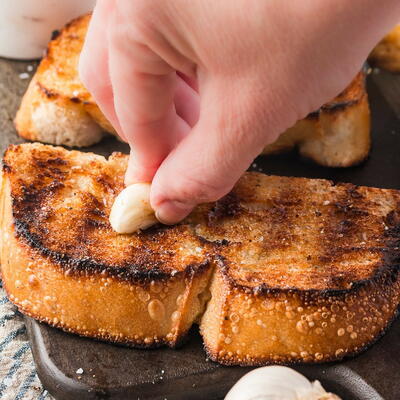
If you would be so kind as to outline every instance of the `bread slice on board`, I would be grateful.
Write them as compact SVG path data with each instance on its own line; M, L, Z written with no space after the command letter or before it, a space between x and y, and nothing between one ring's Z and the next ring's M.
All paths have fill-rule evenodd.
M116 153L107 161L105 157L37 144L10 147L4 158L4 177L1 190L2 230L1 260L3 281L11 300L26 314L67 331L91 337L143 347L153 347L165 344L174 347L184 336L203 309L206 297L202 297L208 283L212 266L206 254L206 249L191 227L185 224L168 228L160 226L143 234L119 235L112 231L108 221L109 212L115 196L123 187L123 175L127 165L127 157Z
M72 146L87 146L100 141L103 136L103 131L115 134L115 132L79 79L77 65L90 18L88 14L72 21L49 43L48 50L31 82L23 99L15 120L16 129L21 136L30 140ZM297 147L302 155L322 165L338 167L345 167L359 163L367 157L370 149L370 117L368 100L364 82L365 78L364 73L360 73L344 92L283 134L276 143L266 147L264 154L281 152Z
M391 72L400 73L400 23L378 44L371 53L368 61L374 66L391 71Z
M221 217L197 230L198 234L210 241L227 241L228 245L219 247L217 263L211 286L211 298L200 325L206 349L211 359L227 365L262 365L268 363L320 362L340 359L344 356L360 352L382 335L395 314L400 301L399 251L400 241L400 191L353 186L349 184L334 184L330 181L299 178L271 177L259 174L247 174L235 189L228 203L220 203Z
M329 167L346 167L358 164L367 158L370 150L371 142L371 121L369 103L365 85L365 72L360 72L348 87L338 96L304 119L297 122L294 127L290 128L279 137L276 142L264 148L263 155L285 152L296 147L300 155L317 163Z
M4 158L0 198L1 222L1 267L3 282L10 298L22 312L64 330L82 335L139 347L153 347L165 344L174 347L182 341L192 324L199 322L206 350L213 360L230 365L260 365L270 363L320 362L339 359L362 351L384 333L395 316L400 300L399 262L400 222L400 191L333 183L329 181L269 176L257 173L246 173L228 196L217 202L199 206L180 224L173 226L155 226L146 231L130 235L118 235L112 231L108 221L111 204L122 187L128 157L116 153L107 160L100 156L39 144L25 144L8 148Z
M115 134L114 130L101 112L90 94L83 85L78 76L78 67L79 57L84 41L91 15L85 15L70 22L59 32L55 32L44 56L23 98L15 119L15 125L18 132L22 137L34 141L40 141L53 144L83 147L88 146L100 141L106 132Z

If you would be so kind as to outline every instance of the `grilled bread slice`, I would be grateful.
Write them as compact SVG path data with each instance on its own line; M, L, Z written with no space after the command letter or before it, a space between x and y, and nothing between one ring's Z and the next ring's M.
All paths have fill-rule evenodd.
M221 216L207 225L203 224L197 231L202 237L215 242L225 241L230 244L218 249L218 263L211 286L211 298L201 322L201 331L208 354L211 359L227 365L261 365L267 363L321 362L339 359L346 355L357 353L373 342L383 333L394 316L400 300L399 256L400 236L400 191L360 187L349 184L334 184L330 181L299 178L280 178L253 174L244 177L241 184L233 191L229 202L220 204Z
M398 24L375 48L371 53L369 57L369 61L371 65L379 67L396 73L400 73L400 24Z
M109 211L115 196L123 188L123 174L126 168L126 157L116 154L107 161L100 156L36 144L9 147L4 159L1 199L1 229L2 233L1 260L3 281L11 300L26 314L67 331L100 339L146 347L153 347L164 344L174 347L182 339L198 315L202 313L206 297L202 296L207 287L212 267L205 253L206 249L189 225L181 225L170 228L159 226L142 234L130 235L119 235L113 232L108 222Z
M104 132L115 133L113 128L100 111L90 94L83 85L78 76L78 61L90 19L90 15L85 15L74 20L63 28L61 32L55 32L48 46L45 56L42 60L23 98L15 119L16 129L21 136L30 140L72 146L88 146L100 141L104 135Z
M109 227L108 216L113 199L123 186L126 157L116 153L107 162L103 157L37 144L11 146L4 157L1 199L1 267L4 284L11 300L25 313L59 328L83 335L136 346L177 345L194 322L199 321L207 352L213 360L230 365L259 365L272 362L289 363L335 360L361 351L381 335L394 317L400 301L399 260L400 222L400 195L399 191L357 187L347 184L336 185L324 180L272 177L256 173L245 174L230 194L216 203L201 205L183 222L175 226L156 226L144 232L131 235L117 235Z
M368 156L371 144L370 134L371 128L371 121L369 103L365 85L365 72L360 72L348 87L337 97L324 105L317 111L311 114L306 118L297 122L294 126L282 134L275 142L264 149L263 154L271 154L284 152L296 148L302 156L322 165L330 167L346 167L360 163Z
M90 19L90 15L86 15L71 22L50 42L47 52L26 92L15 120L17 131L23 138L55 144L63 144L71 146L88 146L102 139L102 130L115 134L115 132L79 79L77 70L78 60ZM357 164L368 156L370 145L370 120L368 100L364 83L365 76L361 72L343 93L304 120L299 122L280 137L276 143L265 148L264 154L286 151L298 146L301 154L322 165L343 167Z

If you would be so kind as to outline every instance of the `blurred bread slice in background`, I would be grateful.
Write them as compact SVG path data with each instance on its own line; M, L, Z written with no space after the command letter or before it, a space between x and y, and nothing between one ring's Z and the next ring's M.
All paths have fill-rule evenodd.
M400 73L400 24L398 24L389 34L384 37L382 41L378 43L378 44L371 53L369 59L370 65L378 67L396 73Z
M61 145L82 147L91 145L100 141L106 132L115 134L114 130L101 112L90 94L83 85L78 76L78 67L79 57L84 41L90 19L90 14L75 19L64 27L60 32L55 32L48 46L46 54L42 60L23 98L15 119L15 124L19 135L29 140Z
M284 152L296 148L302 156L324 166L333 167L346 167L358 164L368 157L371 144L371 123L369 103L365 85L365 72L360 72L348 87L334 99L324 105L318 110L312 113L306 118L297 122L294 126L282 134L275 143L265 147L263 154L271 154Z

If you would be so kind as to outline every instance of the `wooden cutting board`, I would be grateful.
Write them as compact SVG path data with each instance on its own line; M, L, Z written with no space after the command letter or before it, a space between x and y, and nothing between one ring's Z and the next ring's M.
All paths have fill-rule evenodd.
M251 368L222 367L206 359L197 329L193 329L188 341L181 349L136 350L71 335L26 318L26 323L39 376L44 386L59 400L112 399L132 399L205 400L222 399L233 384ZM257 159L255 169L271 174L325 178L371 186L400 189L400 77L381 72L370 75L368 86L373 114L373 147L370 158L360 166L347 169L330 169L320 167L301 161L294 154ZM319 379L326 389L337 393L344 399L375 400L379 399L396 400L400 399L400 321L396 321L385 336L370 349L358 357L344 362L295 368L311 379ZM21 96L28 82L19 78L19 74L26 71L28 63L0 60L0 127L2 131L0 138L0 150L4 151L8 144L20 142L12 126L12 121ZM127 147L113 139L109 139L87 150L107 155L112 151L127 151Z

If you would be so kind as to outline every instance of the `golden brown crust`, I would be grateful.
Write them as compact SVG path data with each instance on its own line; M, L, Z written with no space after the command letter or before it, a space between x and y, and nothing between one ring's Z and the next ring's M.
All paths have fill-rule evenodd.
M267 291L257 293L235 286L218 270L211 287L211 299L201 322L201 331L208 356L213 360L226 365L258 366L274 363L286 364L305 363L317 363L337 360L360 353L376 341L386 330L394 318L399 303L400 281L398 274L387 273L376 280L351 290L340 292L323 292L290 290L284 291Z
M78 69L79 58L83 45L91 15L87 14L73 20L63 28L58 36L49 43L46 54L39 66L36 75L40 77L39 80L43 87L52 93L62 96L71 102L76 104L80 104L85 111L90 114L95 121L106 131L113 134L117 134L114 129L101 112L91 95L84 86L79 78Z
M10 181L16 234L37 251L73 272L88 271L102 272L106 268L108 273L126 280L159 280L174 274L189 274L203 266L205 258L203 250L191 252L187 248L199 248L200 242L190 226L182 224L169 228L159 225L141 234L120 235L113 231L108 220L110 209L115 197L123 188L123 174L126 167L127 157L107 162L103 157L75 152L69 152L64 149L35 145L27 147L21 146L12 147L5 155L4 164L9 171L5 175ZM25 163L23 174L15 168L7 166L17 165L23 159Z
M374 49L371 53L368 60L371 65L397 73L400 73L400 23L388 34L382 40Z
M354 285L375 279L387 268L398 268L390 259L382 266L382 261L399 255L398 245L398 235L400 196L398 191L355 186L351 184L338 184L325 180L268 176L262 174L250 173L244 175L229 196L219 201L216 206L208 205L207 220L201 220L201 215L193 214L194 221L203 221L196 226L196 233L207 240L219 244L217 252L220 268L235 285L253 289L257 292L276 290L280 292L290 290L340 291L353 289Z
M270 154L281 153L296 148L303 157L310 159L319 164L330 167L346 167L358 164L368 157L370 146L370 114L368 98L365 85L365 72L360 72L348 87L334 99L324 105L317 111L310 114L307 118L297 122L295 126L289 129L280 136L278 140L265 148L262 154Z
M157 227L143 233L119 236L112 232L107 220L111 203L122 186L127 157L116 153L107 162L103 157L37 144L10 146L4 158L1 203L1 258L4 283L11 299L23 312L66 330L87 336L138 346L176 345L202 313L210 291L212 296L201 320L201 331L207 351L212 359L228 365L260 365L273 362L284 363L330 361L360 352L380 336L394 317L400 301L399 261L400 257L400 191L379 189L300 178L271 177L255 173L245 174L230 194L216 203L199 206L185 221L174 227Z
M27 139L56 144L75 146L89 146L101 140L103 136L103 131L116 134L114 129L101 112L90 94L83 85L78 74L78 66L79 58L90 19L90 15L85 15L72 21L57 34L49 44L45 56L42 60L23 98L15 120L16 129L21 136Z
M121 188L127 158L117 154L107 162L103 157L35 144L10 147L5 156L3 165L2 206L2 273L6 289L12 301L25 313L65 330L87 336L143 347L157 346L167 344L172 347L179 343L203 309L206 297L202 297L207 288L212 268L203 248L198 247L200 240L182 225L166 230L160 227L138 236L137 240L128 235L120 236L111 231L107 218L112 200Z
M88 146L100 141L103 137L103 132L79 103L73 102L64 96L49 90L40 83L39 78L36 74L30 83L26 92L23 98L15 119L15 124L18 134L26 139L34 141L39 141L72 146Z

